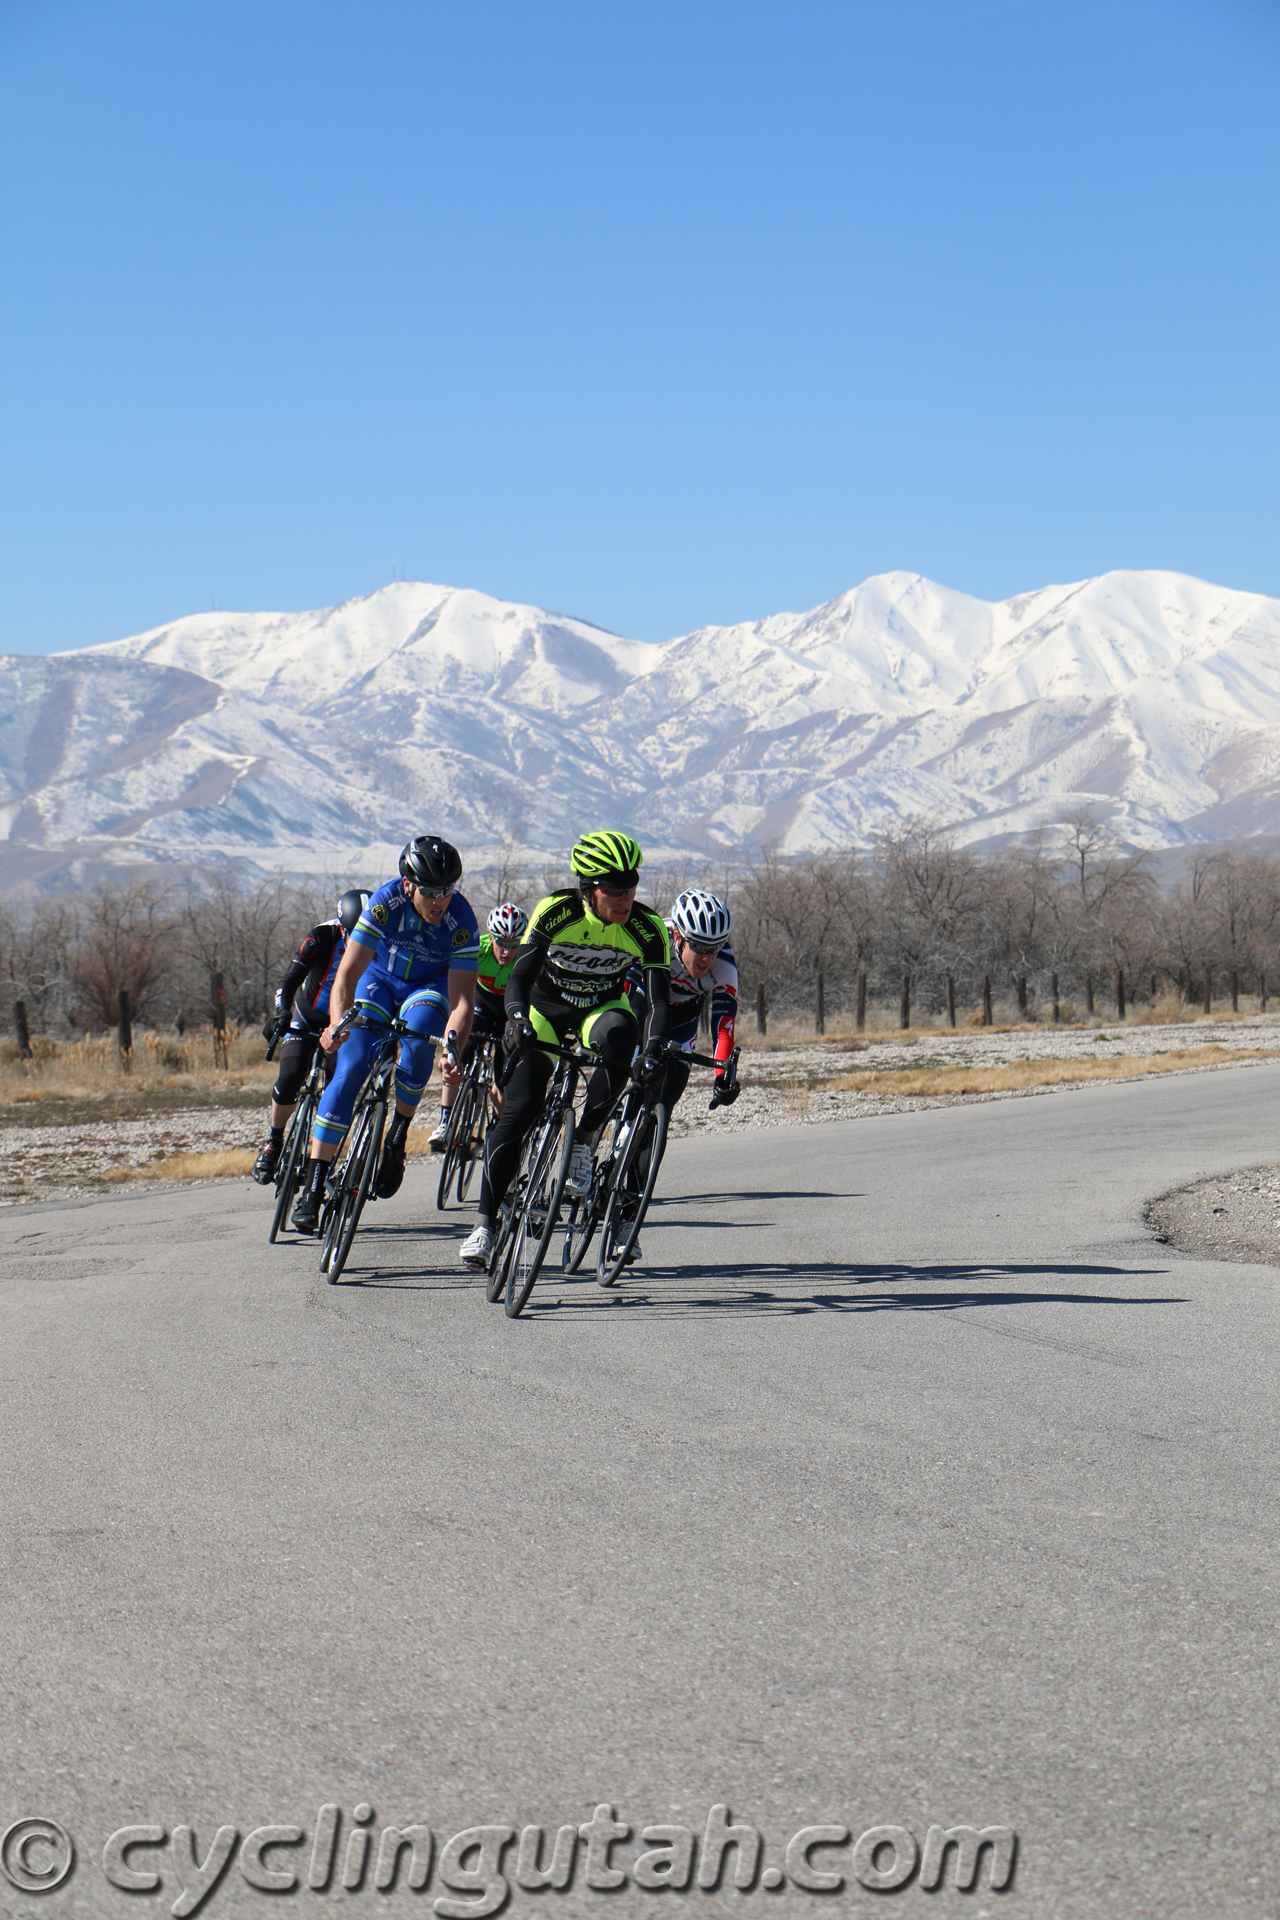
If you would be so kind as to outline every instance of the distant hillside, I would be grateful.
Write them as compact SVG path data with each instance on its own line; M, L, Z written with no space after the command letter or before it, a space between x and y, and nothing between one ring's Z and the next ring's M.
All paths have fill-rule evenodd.
M881 575L814 611L692 633L659 645L622 640L584 622L458 590L406 582L319 613L191 616L141 636L57 657L0 659L0 877L96 871L101 864L235 859L298 869L360 861L372 870L412 832L431 826L476 849L511 837L539 851L560 852L584 823L625 823L653 850L741 850L772 842L789 852L866 842L881 825L922 811L950 822L964 841L997 842L1089 806L1132 842L1152 846L1280 833L1280 602L1167 573L1116 573L991 605L906 574Z

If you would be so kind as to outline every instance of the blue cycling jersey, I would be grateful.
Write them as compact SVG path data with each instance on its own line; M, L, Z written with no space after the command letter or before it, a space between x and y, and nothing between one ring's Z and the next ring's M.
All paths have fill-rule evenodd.
M440 923L434 926L419 916L398 876L374 892L350 937L353 944L375 951L375 964L394 980L416 985L438 978L450 970L477 971L479 956L479 932L476 917L465 897L455 891Z

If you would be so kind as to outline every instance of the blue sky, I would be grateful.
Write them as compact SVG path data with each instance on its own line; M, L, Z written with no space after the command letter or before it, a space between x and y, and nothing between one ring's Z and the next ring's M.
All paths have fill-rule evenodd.
M1165 567L1280 596L1280 4L1275 0L893 0L893 5L619 4L284 0L0 0L0 650L31 653L116 638L190 611L316 607L368 591L401 573L549 606L642 639L819 603L872 573L901 567L990 598L1118 567Z

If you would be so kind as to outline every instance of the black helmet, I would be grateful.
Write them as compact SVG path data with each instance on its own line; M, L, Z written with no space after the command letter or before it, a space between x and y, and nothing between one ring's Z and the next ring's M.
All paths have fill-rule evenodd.
M400 857L399 866L400 875L425 888L454 888L462 876L462 863L459 853L451 844L434 835L422 835L407 844Z
M346 890L338 901L337 916L346 932L350 934L354 929L370 898L369 891L356 888Z

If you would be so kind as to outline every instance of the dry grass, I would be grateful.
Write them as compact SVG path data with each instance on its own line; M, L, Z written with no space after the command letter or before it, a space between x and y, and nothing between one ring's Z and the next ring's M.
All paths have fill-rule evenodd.
M182 1181L231 1176L246 1176L251 1172L255 1157L253 1149L221 1149L201 1153L183 1152L149 1162L142 1166L110 1169L103 1177L114 1184L134 1179L156 1179L168 1181Z
M828 1082L830 1091L872 1092L903 1097L930 1097L1012 1091L1073 1082L1140 1077L1241 1060L1276 1057L1273 1049L1230 1049L1213 1045L1152 1055L1117 1054L1103 1059L1050 1058L991 1067L948 1067L857 1072Z
M41 1037L33 1038L34 1061L20 1062L15 1044L6 1048L0 1062L0 1109L76 1103L101 1103L127 1096L132 1102L147 1095L181 1093L203 1102L218 1102L260 1089L265 1099L278 1068L265 1060L265 1044L257 1032L229 1031L229 1065L225 1069L215 1066L210 1034L138 1032L126 1067L113 1035L94 1036L60 1044Z

